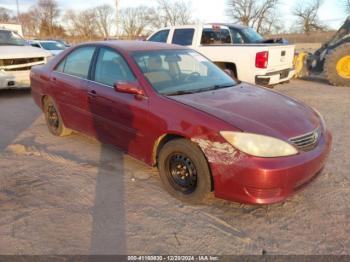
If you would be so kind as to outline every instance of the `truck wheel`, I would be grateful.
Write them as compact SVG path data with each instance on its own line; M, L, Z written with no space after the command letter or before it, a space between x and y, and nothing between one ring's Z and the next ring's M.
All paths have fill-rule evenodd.
M337 86L346 86L350 87L350 43L348 43L340 46L331 51L325 58L324 71L325 76L330 83Z
M58 136L67 136L71 134L72 132L73 131L65 127L60 114L57 107L52 98L48 97L44 99L44 112L47 125L49 130L53 135Z
M177 139L169 142L164 145L160 152L158 163L158 166L161 180L166 190L173 196L185 202L194 203L199 203L203 202L211 192L211 175L207 161L202 152L198 147L191 142L185 139Z

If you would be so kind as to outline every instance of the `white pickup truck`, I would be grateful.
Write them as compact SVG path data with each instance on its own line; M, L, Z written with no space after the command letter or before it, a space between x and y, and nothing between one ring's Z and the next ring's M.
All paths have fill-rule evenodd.
M26 41L17 33L9 29L0 28L0 89L17 88L26 88L30 87L30 71L32 66L39 65L43 64L47 62L48 58L52 56L50 53L44 50L33 47L27 45Z
M276 42L272 40L265 40L257 33L252 28L230 24L208 24L204 25L198 25L178 26L162 28L150 36L147 41L161 42L186 46L195 50L207 57L224 70L229 70L233 76L242 81L266 86L278 84L290 80L294 74L293 62L295 46Z

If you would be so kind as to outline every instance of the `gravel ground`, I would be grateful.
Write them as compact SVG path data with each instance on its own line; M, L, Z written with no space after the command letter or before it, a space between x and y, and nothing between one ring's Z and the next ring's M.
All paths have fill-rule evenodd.
M188 254L263 254L350 254L350 205L349 154L350 138L350 89L330 86L320 80L315 81L295 80L288 84L277 86L275 90L297 98L316 108L324 115L329 128L333 132L334 144L328 164L320 176L305 189L283 203L267 206L248 206L212 198L205 205L193 206L185 204L171 197L163 190L156 170L123 154L110 146L103 145L92 139L78 133L65 138L52 137L47 130L43 118L36 109L28 94L22 94L16 99L12 97L6 104L1 100L0 109L3 113L22 106L26 112L19 111L15 116L2 116L0 131L1 143L0 152L0 254ZM14 131L9 133L10 123ZM0 93L0 99L4 99L4 94Z

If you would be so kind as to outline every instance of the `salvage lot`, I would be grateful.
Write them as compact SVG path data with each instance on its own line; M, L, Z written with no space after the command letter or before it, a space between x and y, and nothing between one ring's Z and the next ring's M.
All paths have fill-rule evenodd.
M193 206L185 204L169 196L163 189L156 171L109 146L103 145L88 137L78 134L63 138L52 137L47 130L43 117L32 101L28 92L8 91L0 93L1 126L0 133L0 171L0 254L9 254L260 254L264 251L268 254L350 254L350 240L348 236L350 229L350 181L348 176L350 168L350 132L350 88L334 87L317 78L312 81L295 80L288 84L276 86L275 90L299 99L316 108L324 115L329 129L333 132L334 143L332 153L326 167L319 177L305 189L283 203L267 206L248 206L212 198L205 205Z

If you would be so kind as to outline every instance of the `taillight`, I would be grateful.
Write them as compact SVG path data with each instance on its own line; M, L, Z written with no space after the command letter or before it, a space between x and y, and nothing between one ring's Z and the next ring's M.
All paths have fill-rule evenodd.
M268 51L262 51L264 52L259 52L256 54L256 58L255 65L257 68L263 68L263 69L267 68L268 63L268 59L269 55Z

